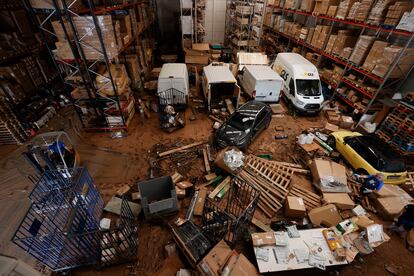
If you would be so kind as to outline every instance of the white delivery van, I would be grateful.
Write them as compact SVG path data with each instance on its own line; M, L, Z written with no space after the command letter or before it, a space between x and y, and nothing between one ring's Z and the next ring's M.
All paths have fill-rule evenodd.
M237 83L236 79L230 70L229 64L221 63L213 63L203 68L203 76L202 83L204 97L207 101L208 110L220 108L225 106L225 104L223 105L225 99L231 99L235 107L238 108L240 93L240 88Z
M175 106L180 105L186 105L187 103L189 92L189 80L187 68L186 64L182 63L165 63L162 67L159 75L157 93L160 101L160 105L171 105Z
M283 84L283 79L274 71L270 67L266 65L245 65L239 77L240 85L244 92L254 99L258 101L267 102L278 102L282 88Z
M267 55L262 53L254 53L238 52L237 55L237 60L238 70L240 71L247 65L268 65L269 63Z
M313 113L317 113L321 110L324 99L322 93L322 89L317 68L309 61L297 53L279 53L274 63L273 68L284 80L283 89L282 88L283 94L287 99L290 105L291 105L300 112L312 114Z

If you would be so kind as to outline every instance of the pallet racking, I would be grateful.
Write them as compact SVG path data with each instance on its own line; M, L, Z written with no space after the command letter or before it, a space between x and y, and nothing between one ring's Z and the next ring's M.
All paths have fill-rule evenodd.
M135 111L135 100L125 77L117 80L118 63L127 62L128 53L135 53L138 57L141 71L145 73L152 67L152 53L147 53L154 48L150 40L143 38L147 32L150 37L153 24L155 20L154 1L135 0L120 4L115 3L111 5L96 6L94 1L90 0L86 1L74 0L70 1L60 0L52 0L49 6L41 7L33 6L30 1L25 0L25 5L39 29L44 40L50 36L55 43L57 37L59 41L68 51L60 51L51 43L45 43L61 74L63 81L69 88L80 88L84 96L77 98L73 98L73 103L82 124L86 130L99 131L115 131L122 130L126 131ZM127 36L120 38L115 35L117 28L111 16L124 15L129 18L131 29ZM56 54L63 54L64 58Z
M232 56L234 63L237 59L237 52L254 52L259 50L260 41L262 36L263 20L267 0L244 0L240 1L228 0L227 1L225 40L225 45L229 46L232 50Z
M330 89L334 90L334 95L361 116L375 110L375 104L379 98L383 97L392 90L397 90L406 79L411 71L413 66L399 77L392 76L393 70L399 67L402 58L408 49L413 47L413 43L414 33L379 24L373 25L360 21L351 20L338 18L324 14L319 14L298 9L290 9L284 8L285 2L280 0L280 5L267 5L267 13L274 14L280 14L283 19L305 26L315 26L319 23L329 27L326 39L321 47L316 47L308 41L284 32L271 26L264 25L271 43L264 41L263 45L267 50L271 49L270 44L275 41L284 45L288 48L295 46L301 46L301 54L305 56L306 51L316 53L321 56L316 63L319 70L323 63L330 65L335 65L339 66L343 69L339 79L336 83L329 79L321 77L322 81L326 83ZM388 71L383 76L379 76L371 72L366 70L361 66L352 62L349 58L345 58L326 50L329 38L333 32L339 28L358 32L359 36L368 34L378 39L395 43L401 45L403 49L389 67ZM365 105L357 104L344 94L340 94L344 87L350 88L357 92L359 96L367 102ZM357 75L362 81L358 82L352 80L348 77L353 74ZM365 89L365 84L369 85L373 84L375 87L374 91ZM356 47L353 47L352 52L354 52Z

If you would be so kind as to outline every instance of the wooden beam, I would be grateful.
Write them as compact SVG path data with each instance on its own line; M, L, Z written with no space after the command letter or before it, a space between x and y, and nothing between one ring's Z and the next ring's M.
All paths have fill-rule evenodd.
M211 171L209 162L207 153L207 149L205 148L203 148L203 154L205 169L207 174L211 173L209 172Z
M274 230L269 227L259 220L258 220L253 217L251 221L253 225L254 225L265 232L274 232Z
M162 157L175 153L188 149L194 147L204 144L206 142L196 142L188 145L173 149L163 152L158 154L159 157Z
M210 193L208 197L211 199L215 199L214 198L225 186L230 184L230 180L231 180L230 176L227 176L215 189L211 192Z

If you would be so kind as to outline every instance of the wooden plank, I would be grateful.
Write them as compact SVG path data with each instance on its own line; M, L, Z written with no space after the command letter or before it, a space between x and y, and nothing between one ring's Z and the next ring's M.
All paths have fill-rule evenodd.
M203 142L197 142L187 145L177 148L166 151L158 154L159 157L162 157L175 153L198 146L204 144L205 144L204 140Z
M211 199L215 199L214 198L225 186L230 184L230 180L231 180L230 176L227 176L215 189L211 192L210 193L208 197Z
M205 148L203 148L203 154L205 169L207 174L211 173L209 172L211 171L209 162L207 153L207 149Z
M251 221L251 223L257 227L265 232L274 232L274 230L269 227L259 220L253 217Z
M223 124L223 121L216 117L212 115L209 115L209 119L210 118L215 121L220 122L218 123Z
M225 102L228 110L230 114L233 114L235 111L235 109L230 99L225 99Z

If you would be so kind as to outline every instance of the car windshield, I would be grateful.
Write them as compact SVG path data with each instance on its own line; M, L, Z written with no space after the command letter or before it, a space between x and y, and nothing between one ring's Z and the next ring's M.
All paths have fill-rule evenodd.
M405 163L393 149L387 144L381 140L373 136L358 136L350 139L350 146L354 149L371 165L376 169L380 171L394 173L399 172L403 172L406 170ZM356 142L352 142L353 139Z
M321 95L320 86L320 81L315 79L316 80L311 80L305 79L307 80L301 79L297 79L296 81L297 93L302 96L319 96Z
M235 112L232 117L229 119L228 124L234 127L239 130L243 130L243 131L248 129L251 128L254 121L255 117L246 115L239 112Z

